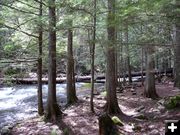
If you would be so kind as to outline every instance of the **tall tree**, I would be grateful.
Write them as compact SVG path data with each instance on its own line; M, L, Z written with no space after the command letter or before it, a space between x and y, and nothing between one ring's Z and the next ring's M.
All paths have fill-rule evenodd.
M174 50L175 54L175 75L174 73L175 77L175 81L174 86L178 88L180 88L180 67L179 69L180 65L180 21L179 17L178 10L180 7L180 2L177 0L176 1L175 6L175 10L176 8L177 12L175 12L175 18L176 16L174 33L175 35L174 34L175 38L175 48L174 46L175 52Z
M115 43L116 41L115 36L116 38L115 26L114 21L115 23L115 0L108 0L108 8L107 27L108 41L108 45L106 47L106 59L107 63L106 72L106 84L107 96L106 111L110 114L117 114L122 113L119 107L117 99L116 90L116 84L117 86L115 75Z
M141 85L144 86L144 75L143 73L144 69L144 65L143 67L144 63L144 50L142 46L141 51Z
M38 51L39 49L38 64L38 70L37 68L38 76L38 113L39 115L43 115L44 111L43 105L42 94L42 41L43 37L42 22L41 20L42 16L42 0L40 1L41 3L40 2L39 13L40 22L39 27L39 35L38 40L39 44L38 48L39 47Z
M94 59L95 53L95 49L96 35L96 7L97 3L96 0L94 0L94 4L93 2L94 8L93 23L93 39L92 46L90 46L91 60L91 92L90 105L90 109L93 113L94 111L93 97L94 95L94 61L95 57Z
M156 92L155 81L155 75L154 77L155 67L154 52L154 47L147 47L146 50L147 56L146 71L145 87L143 88L145 88L144 93L145 96L149 98L156 99L158 96Z
M67 102L68 104L72 104L76 102L78 99L76 95L75 85L74 74L74 65L73 50L73 34L72 27L73 21L70 19L68 22L69 27L68 30L68 39L67 54Z
M61 115L61 111L59 105L57 104L56 93L56 10L55 0L49 0L49 49L48 66L48 97L47 106L46 119L52 121L56 121Z
M125 66L128 72L129 83L132 83L131 67L130 62L129 46L128 41L129 43L129 35L128 24L126 24L125 27L125 39L126 41L125 42L127 43L125 47L126 57L126 61L125 59L126 63L126 66Z

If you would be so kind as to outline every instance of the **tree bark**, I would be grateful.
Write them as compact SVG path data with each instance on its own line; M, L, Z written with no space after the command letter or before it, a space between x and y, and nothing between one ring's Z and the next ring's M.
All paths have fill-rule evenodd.
M158 96L156 92L155 83L155 78L154 74L155 72L154 65L155 67L154 54L153 56L154 52L154 48L152 47L147 47L147 58L146 73L145 86L144 95L149 98L155 99L159 97Z
M40 116L43 115L44 111L43 105L42 94L42 42L43 34L42 27L42 23L40 20L39 31L39 39L38 37L39 47L38 45L39 49L38 64L37 75L38 73L38 113ZM39 17L41 20L42 14L42 5L40 2L39 13ZM41 1L42 3L42 0Z
M132 83L131 68L130 63L129 47L128 40L129 40L128 29L128 24L126 24L125 28L126 26L125 33L125 40L127 41L125 41L127 44L125 48L126 54L126 67L129 79L129 81L128 79L129 83Z
M118 61L120 62L116 64L118 64L118 76L117 77L119 78L118 85L119 88L121 93L123 91L122 80L121 82L121 77L123 74L123 67L122 66L123 62L123 58L122 51L123 53L122 48L123 50L122 46L123 48L122 44L122 40L121 42L121 43L119 47L120 49L120 54L119 53L118 57L120 57ZM122 37L120 38L122 39ZM121 34L122 36L122 33ZM120 55L120 56L119 56L119 55Z
M118 131L117 127L111 119L109 115L106 113L102 115L99 117L99 135L118 135Z
M143 71L144 65L143 67L144 63L143 65L144 61L144 54L143 56L144 52L143 50L145 49L141 48L141 85L144 86L144 76Z
M68 38L67 56L67 104L72 104L76 102L77 102L78 99L76 95L75 85L74 76L74 66L73 51L73 32L71 26L72 28L72 22L73 24L72 20L69 20Z
M91 91L90 104L90 108L91 112L94 112L94 106L93 102L94 92L94 83L95 79L94 74L94 61L95 57L94 59L95 53L95 49L96 35L96 0L94 0L94 9L93 24L93 39L92 46L90 46L90 48L91 52L90 50L91 56Z
M180 65L180 22L179 24L180 20L177 16L175 26L175 33L174 31L175 37L175 48L174 46L175 51L174 49L175 55L175 64L174 81L175 79L174 85L175 87L180 88L180 67L179 69ZM180 8L180 2L179 4L177 0L176 1L176 7L177 9Z
M112 114L117 114L122 113L118 105L117 97L116 92L116 86L115 69L115 46L114 48L115 42L115 28L114 24L115 16L115 0L108 0L108 16L107 21L108 25L107 29L108 39L108 45L106 47L106 59L107 63L106 72L106 82L107 98L106 109L107 113Z
M57 121L58 118L62 116L61 115L60 107L57 103L56 94L56 29L55 31L56 25L56 21L55 4L55 0L49 0L49 49L48 66L48 95L47 106L46 119L52 121Z

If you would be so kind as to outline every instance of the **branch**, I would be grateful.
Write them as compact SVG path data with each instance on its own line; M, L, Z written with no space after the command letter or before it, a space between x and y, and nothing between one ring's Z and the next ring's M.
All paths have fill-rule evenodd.
M0 4L1 5L7 7L11 9L14 9L15 10L23 13L37 15L37 16L39 15L33 12L27 11L26 11L19 9L15 7L11 6L1 3Z
M16 28L14 29L17 29L29 22L29 21L34 20L34 18L30 18L32 19L26 20L26 21L21 23L21 24L16 25Z
M4 25L4 26L10 29L16 30L25 34L32 37L37 38L39 37L36 35L34 35L30 33L28 33L24 31L18 29L11 26L9 26L5 24Z
M171 48L174 47L172 46L176 44L168 44L156 43L142 43L132 42L126 43L124 42L120 44L124 45L128 45L126 44L133 45L134 44L144 46L153 46L162 47ZM118 42L119 42L119 40L115 40Z
M39 10L39 8L37 7L35 7L25 2L18 0L16 0L16 1L28 6L35 9Z
M76 10L84 12L92 16L93 16L93 13L92 13L86 9L85 8L75 7L69 5L69 4L65 5L72 10Z
M29 59L30 58L26 59L27 58L23 59L14 59L8 60L6 61L2 59L1 61L0 59L0 63L15 63L28 62L36 62L37 60L37 58Z
M48 7L46 3L45 5L45 3L38 0L34 0L34 1L47 7Z
M91 25L76 25L78 26L68 27L64 27L62 28L57 26L56 29L56 31L62 30L66 30L70 28L73 29L79 29L77 28L84 29L92 29L94 27Z

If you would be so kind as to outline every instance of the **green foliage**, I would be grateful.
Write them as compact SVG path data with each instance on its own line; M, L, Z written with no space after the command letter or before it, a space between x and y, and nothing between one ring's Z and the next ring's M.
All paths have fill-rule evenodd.
M4 20L0 19L0 27L2 27L4 23Z
M4 47L5 56L8 58L9 57L14 57L17 53L18 52L20 51L22 47L20 45L10 44L5 44Z
M68 127L67 129L66 127L63 131L64 135L69 135Z
M13 84L11 80L11 77L7 75L5 75L4 78L3 84L7 86L13 86Z
M51 134L49 135L57 135L56 129L52 129Z
M143 114L139 115L140 116L136 118L140 119L145 120L148 118L144 115Z
M134 125L134 126L133 130L136 131L141 131L142 127L137 125Z
M73 43L75 64L79 66L76 67L78 74L85 73L89 73L90 67L90 42L96 42L95 57L95 69L97 69L101 72L105 72L106 66L105 46L107 45L107 1L97 1L97 10L94 12L93 5L93 1L81 0L67 0L65 1L56 1L57 13L57 28L56 26L57 34L57 68L64 72L65 72L66 53L67 47L67 28L73 27ZM171 36L172 24L177 20L175 16L179 13L179 9L175 5L175 1L169 0L116 0L116 8L115 21L109 23L115 25L117 32L117 41L121 46L121 41L124 42L125 25L128 25L128 42L134 44L129 46L131 66L133 70L140 70L141 60L139 43L143 45L147 44L171 43ZM39 18L38 13L39 3L32 0L28 1L22 0L20 1L29 5L23 4L19 1L3 0L2 3L10 5L20 10L26 11L31 13L26 13L3 6L0 10L0 57L13 58L15 59L21 57L37 57L38 53L38 39L27 35L22 32L26 32L38 36L39 23L43 25L43 70L47 72L48 50L48 12L48 8L43 5L43 16ZM96 21L96 41L92 41L93 15L96 11L97 15ZM72 19L73 21L72 26L68 25L68 21ZM116 47L117 52L120 52L120 46ZM42 2L48 5L47 0ZM13 29L4 26L6 25L12 27ZM88 31L90 35L88 36Z
M107 91L103 91L105 92L101 92L100 95L102 95L104 97L108 96L107 95Z
M4 74L10 76L14 75L15 74L19 73L19 70L14 68L7 68L5 69L4 70Z
M91 83L85 83L83 86L83 87L88 89L91 88Z
M41 121L45 121L46 119L45 120L45 115L41 116L39 116Z
M165 102L165 107L168 109L173 109L179 106L180 106L180 95L176 95L178 96L171 97L168 99L169 100Z
M123 126L124 125L122 121L116 116L114 116L111 118L114 123L120 126Z

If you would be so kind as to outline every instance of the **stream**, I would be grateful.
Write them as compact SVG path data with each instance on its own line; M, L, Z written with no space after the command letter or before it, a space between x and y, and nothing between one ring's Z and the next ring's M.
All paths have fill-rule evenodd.
M4 126L10 124L14 124L15 122L36 116L37 116L37 86L35 85L16 85L12 87L1 87L0 90L0 129ZM58 84L56 85L57 91L57 100L61 105L65 105L66 103L66 84ZM76 83L77 93L78 97L81 96L83 96L89 94L90 91L85 91L79 90L86 84L82 83ZM48 87L47 85L43 85L43 101L45 105L47 98ZM95 84L97 85L101 85L102 87L102 84Z

